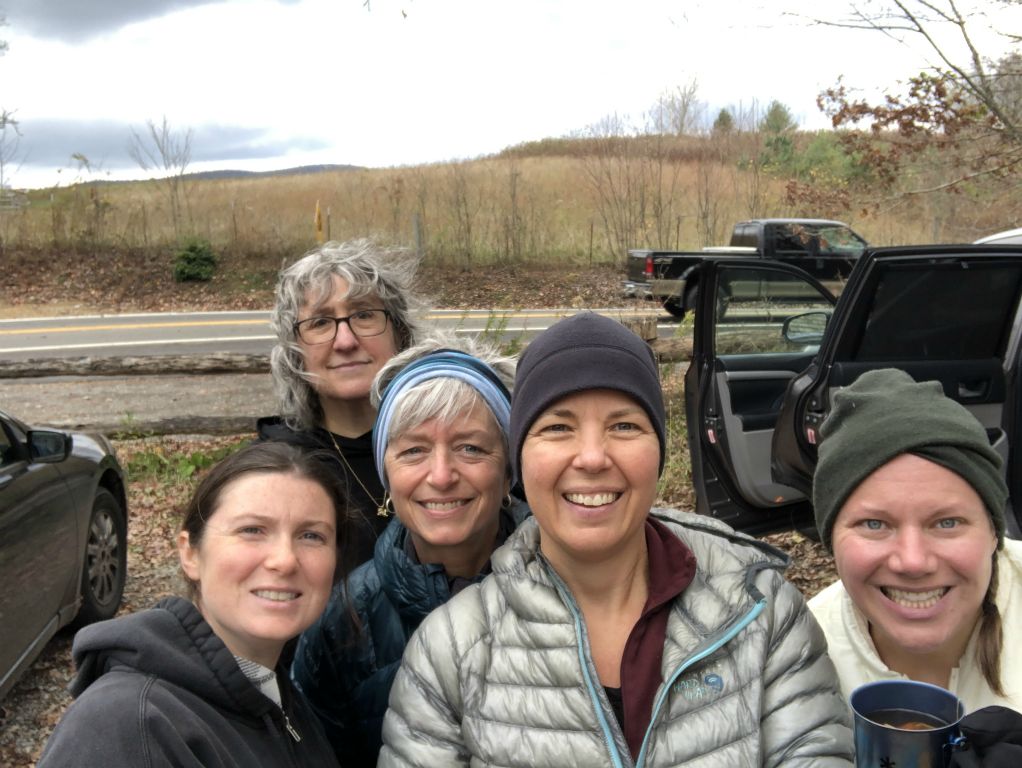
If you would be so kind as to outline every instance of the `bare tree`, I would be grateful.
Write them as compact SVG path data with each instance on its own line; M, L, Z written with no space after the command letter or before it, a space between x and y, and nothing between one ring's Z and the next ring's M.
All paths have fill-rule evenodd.
M132 128L129 154L144 172L154 171L161 174L156 180L166 197L169 205L175 236L180 236L184 217L188 210L187 186L185 182L185 173L191 161L193 131L190 127L182 131L174 129L164 115L160 124L148 119L144 132Z
M4 196L10 182L10 167L17 159L21 135L18 122L14 117L14 112L0 108L0 199Z
M1022 75L1019 54L1012 50L996 61L981 54L980 32L998 36L1013 48L1022 42L1022 30L1005 29L993 13L1019 4L1019 0L989 0L981 5L969 0L856 0L849 5L848 15L842 19L816 19L817 23L879 34L902 43L921 39L933 58L935 66L910 79L904 90L892 88L881 101L873 103L856 96L843 82L819 95L818 104L830 116L835 129L863 126L868 130L852 131L844 137L849 149L873 170L873 181L890 188L902 179L901 167L911 159L936 153L952 162L942 180L925 188L910 190L917 193L953 188L968 180L1017 174L1022 168L1022 114L1018 108Z
M626 119L614 112L583 131L592 150L583 157L583 168L587 180L596 197L596 208L609 253L623 259L627 249L640 246L645 228L647 186L645 174L647 168L635 155L634 131L628 127Z
M3 195L8 183L7 168L16 156L21 136L17 121L13 117L14 112L0 107L0 195ZM8 46L6 41L0 39L0 57L6 53ZM0 27L6 26L6 20L4 15L0 12Z
M671 134L680 136L698 132L704 126L706 105L698 99L698 80L694 78L686 84L667 88L660 96L650 112L651 120L658 133Z

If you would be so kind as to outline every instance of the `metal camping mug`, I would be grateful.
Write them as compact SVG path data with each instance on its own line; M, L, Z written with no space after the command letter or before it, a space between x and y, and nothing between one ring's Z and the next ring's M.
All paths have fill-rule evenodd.
M850 702L854 716L854 733L857 768L946 768L950 759L952 747L959 735L959 723L964 714L964 704L953 694L938 686L907 680L889 680L865 684L852 691Z

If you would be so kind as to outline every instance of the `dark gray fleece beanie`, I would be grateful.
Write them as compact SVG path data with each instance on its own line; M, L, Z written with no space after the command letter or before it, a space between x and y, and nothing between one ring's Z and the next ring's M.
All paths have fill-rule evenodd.
M592 312L583 312L560 321L539 334L526 348L517 365L510 420L510 439L512 467L516 480L521 480L520 462L522 446L529 428L544 410L562 397L586 390L609 389L625 393L638 402L649 416L660 443L659 471L662 472L665 460L665 438L666 420L662 389L655 357L649 345L619 322Z
M876 470L900 454L911 453L953 471L971 485L983 501L992 520L999 542L1003 544L1005 525L1004 511L1008 493L1001 469L1002 459L991 446L984 428L966 408L944 394L938 381L916 382L906 373L898 369L882 369L864 373L851 385L834 394L832 410L820 428L821 440L813 487L813 502L817 528L824 544L830 549L834 522L841 508L857 486Z

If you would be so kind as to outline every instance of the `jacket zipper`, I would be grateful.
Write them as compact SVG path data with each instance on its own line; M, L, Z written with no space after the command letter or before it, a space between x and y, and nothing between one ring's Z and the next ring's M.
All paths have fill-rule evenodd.
M295 743L301 743L301 738L297 731L292 725L286 713L282 711L284 722L285 727L287 731L293 739Z
M577 643L577 651L585 683L596 713L608 752L615 768L625 768L622 760L605 713L601 704L592 679L589 662L586 656L583 639L582 620L574 601L566 591L560 579L552 569L548 569L553 582L572 615L574 620Z
M759 616L765 608L767 603L766 597L760 597L747 613L710 645L683 660L665 682L654 704L649 723L634 768L641 768L644 763L649 741L654 725L671 687L680 675L694 664L702 660L729 642ZM575 626L578 655L585 683L596 713L605 743L615 768L624 768L620 753L617 748L614 737L594 685L584 647L581 616L572 597L556 572L548 565L547 572L573 617Z
M635 765L639 768L644 764L649 742L655 723L672 686L679 676L694 664L702 660L729 642L740 632L755 620L766 607L766 598L762 596L739 621L710 645L683 660L665 682L654 704L648 726Z

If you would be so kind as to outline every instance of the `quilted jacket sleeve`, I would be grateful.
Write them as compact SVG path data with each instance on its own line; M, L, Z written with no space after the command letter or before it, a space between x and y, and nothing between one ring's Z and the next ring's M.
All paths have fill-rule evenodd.
M847 766L855 764L850 710L841 693L835 669L826 653L826 643L822 632L809 611L800 592L775 572L762 574L758 579L760 588L768 594L773 593L769 651L763 673L764 697L761 722L764 766L784 766L790 768L801 766Z
M447 603L428 616L409 642L390 694L389 706L383 725L383 746L377 766L415 766L424 767L468 765L470 757L462 739L461 720L462 706L458 672L462 648L472 640L460 629L457 633L452 623L451 603Z

